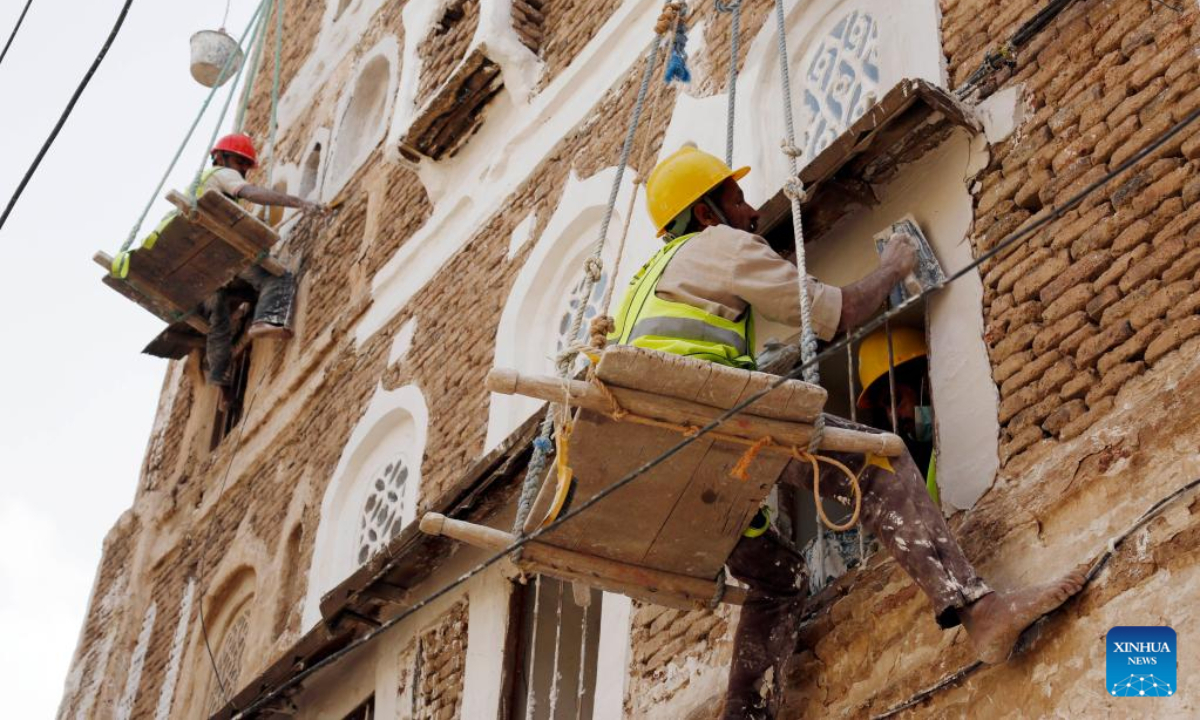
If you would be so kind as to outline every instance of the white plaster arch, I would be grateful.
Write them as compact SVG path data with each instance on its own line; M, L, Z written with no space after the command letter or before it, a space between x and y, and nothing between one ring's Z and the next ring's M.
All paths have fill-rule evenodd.
M325 171L321 199L328 200L334 198L385 137L393 111L399 80L399 42L395 36L389 35L383 38L355 64L352 81L346 85L348 89L339 99L335 115L335 123L328 149L328 166Z
M350 436L322 500L302 618L302 627L310 627L320 620L319 602L322 596L342 581L359 566L356 553L364 504L371 493L373 473L380 465L401 459L409 472L404 486L399 521L393 528L396 534L415 519L429 416L428 406L418 386L411 385L390 391L378 388L367 409Z
M816 147L840 133L863 110L904 78L919 78L945 86L944 58L941 51L940 14L937 0L891 0L885 3L869 0L790 0L785 7L793 113L796 124L796 144L805 149L805 131L820 126L809 100L816 97L826 121L832 120L828 96L849 100L840 120L829 123ZM787 159L778 147L786 135L774 13L753 40L740 81L737 105L738 145L749 150L735 158L756 168L743 185L749 197L761 202L778 190L788 176ZM869 60L856 53L862 32L874 37ZM827 62L819 66L833 73L813 73L818 50ZM846 19L857 19L850 27L838 28ZM806 151L802 165L812 159L812 153ZM830 80L828 85L814 78L815 74ZM855 40L844 40L849 33Z
M615 167L597 173L586 180L580 180L572 173L568 179L560 202L528 256L510 292L498 325L495 348L495 367L512 368L531 373L553 374L559 336L558 321L568 309L571 292L582 277L584 260L593 250L616 172ZM613 305L619 303L623 289L636 270L661 246L640 202L635 205L621 267L614 269L626 208L634 188L629 170L624 177L609 230L603 258L607 283L614 283ZM541 406L542 402L524 397L493 394L491 398L485 453L495 447ZM602 293L593 293L592 303L599 304Z

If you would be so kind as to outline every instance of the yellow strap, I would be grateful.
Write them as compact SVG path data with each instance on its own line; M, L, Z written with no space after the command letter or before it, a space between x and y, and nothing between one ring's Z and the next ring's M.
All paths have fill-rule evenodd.
M539 527L544 527L555 521L562 510L569 496L573 477L573 472L569 465L569 441L573 426L569 421L556 434L556 471L557 481L555 493L551 506Z
M869 453L866 457L866 466L874 466L893 474L896 474L894 469L887 457Z
M119 279L123 279L127 277L130 263L130 252L126 251L121 251L112 260L110 271L112 276Z

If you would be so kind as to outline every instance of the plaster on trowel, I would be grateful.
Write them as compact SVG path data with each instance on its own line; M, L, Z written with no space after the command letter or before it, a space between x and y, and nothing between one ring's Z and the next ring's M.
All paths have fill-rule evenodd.
M931 246L919 225L911 215L907 215L874 236L876 249L882 255L883 250L891 236L898 233L910 235L916 242L917 264L914 270L893 288L889 296L890 307L897 307L909 299L945 282L947 277Z

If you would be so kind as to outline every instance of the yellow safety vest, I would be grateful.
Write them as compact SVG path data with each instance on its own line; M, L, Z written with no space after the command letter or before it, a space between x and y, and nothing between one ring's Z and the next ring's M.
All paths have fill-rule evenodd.
M671 241L652 257L634 277L625 294L615 321L616 330L608 337L610 343L625 344L702 359L744 369L755 369L752 310L748 307L739 320L731 321L693 306L660 298L657 294L657 285L668 265L680 248L696 234L688 234Z

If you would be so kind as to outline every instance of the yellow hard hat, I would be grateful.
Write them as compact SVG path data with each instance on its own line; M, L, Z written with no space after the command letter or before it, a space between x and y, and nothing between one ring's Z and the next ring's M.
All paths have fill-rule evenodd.
M858 351L858 372L862 390L857 401L859 408L865 408L868 391L873 383L888 374L889 362L887 333L882 328L862 340ZM927 357L927 348L923 332L910 327L896 327L891 330L892 338L892 354L896 368L913 359Z
M681 213L727 179L739 180L751 172L748 166L734 171L720 159L699 149L693 144L687 144L658 163L649 176L646 183L646 193L648 210L659 236L663 235L667 226Z

